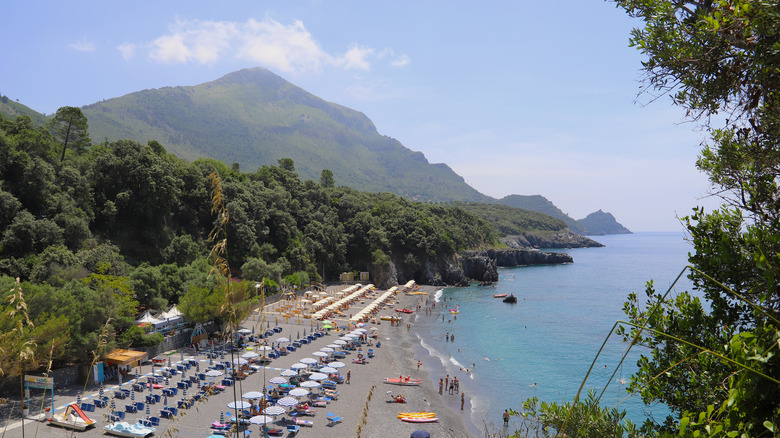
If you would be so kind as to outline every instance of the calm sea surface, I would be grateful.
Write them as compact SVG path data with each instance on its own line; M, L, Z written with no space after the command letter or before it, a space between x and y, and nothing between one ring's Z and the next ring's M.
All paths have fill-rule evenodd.
M436 295L437 305L431 316L422 311L416 316L415 330L425 349L419 352L434 381L447 374L458 377L472 404L471 419L475 433L500 424L503 411L508 408L519 409L523 400L536 395L540 400L564 402L572 400L601 345L618 319L626 320L622 307L628 293L634 291L642 297L646 282L652 279L657 290L666 290L685 266L691 246L680 233L638 233L594 237L607 247L565 250L575 261L569 265L521 267L500 270L498 283L493 287L446 288ZM639 423L649 414L661 419L667 414L663 406L645 407L639 398L625 393L626 382L635 369L636 358L640 350L635 349L608 386L601 405L627 410L627 418ZM626 348L619 338L613 335L584 386L602 392ZM506 304L492 295L513 292L518 298L518 304ZM689 290L689 281L685 277L674 288L679 291ZM459 408L459 395L443 395ZM458 305L457 319L447 310ZM446 333L455 334L454 341L446 342ZM459 369L473 367L468 374Z

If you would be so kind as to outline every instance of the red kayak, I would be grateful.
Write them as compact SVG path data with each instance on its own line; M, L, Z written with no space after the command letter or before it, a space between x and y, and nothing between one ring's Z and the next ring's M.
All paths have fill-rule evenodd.
M496 294L492 296L495 298L503 298L507 297L507 294L505 293L503 294Z
M406 313L409 314L413 313L413 310L409 309L395 309L396 312Z
M437 422L439 418L433 417L428 418L424 417L402 417L401 420L405 422L418 423L428 423Z

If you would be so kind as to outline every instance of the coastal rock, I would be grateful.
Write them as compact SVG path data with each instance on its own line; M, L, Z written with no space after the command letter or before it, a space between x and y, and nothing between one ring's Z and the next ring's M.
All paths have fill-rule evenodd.
M546 265L572 263L574 259L569 255L564 253L546 252L530 249L487 249L489 250L469 251L465 253L468 258L473 258L486 257L494 261L496 266L501 267L528 266L529 265ZM497 281L497 273L495 279L471 277L479 281Z
M515 235L502 237L500 241L511 248L520 249L536 248L537 249L553 248L557 249L562 248L578 248L603 247L604 245L587 237L582 236L567 229L548 236L525 233L522 235Z
M399 284L398 279L398 273L396 267L396 265L392 260L386 264L372 264L370 271L370 275L374 284L383 289L388 289L393 286L397 286Z

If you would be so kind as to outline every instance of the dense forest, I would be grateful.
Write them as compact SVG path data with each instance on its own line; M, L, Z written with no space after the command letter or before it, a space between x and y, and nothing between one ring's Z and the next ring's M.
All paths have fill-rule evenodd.
M133 318L144 308L163 310L176 303L192 322L218 319L222 298L209 274L213 264L208 258L212 243L208 237L218 220L212 213L210 174L220 175L221 193L229 216L226 252L232 275L248 283L242 287L252 291L261 280L267 292L275 292L280 285L293 286L334 279L343 271L367 270L371 263L386 263L390 259L410 267L470 248L497 245L498 234L490 224L455 206L417 203L389 193L365 193L336 185L332 173L324 169L320 181L300 180L291 159L281 159L278 166L264 166L250 174L211 158L187 162L168 153L162 145L153 141L145 145L129 140L93 144L87 136L87 121L78 108L62 107L46 126L36 126L27 115L13 120L0 116L0 288L10 298L3 302L3 315L16 311L23 297L38 352L34 357L47 358L52 348L55 363L88 361L104 334L106 346L140 346L160 341L133 326ZM7 318L0 321L0 333L11 333L19 318ZM10 358L19 347L5 337L1 346ZM7 374L15 367L7 361L0 365Z

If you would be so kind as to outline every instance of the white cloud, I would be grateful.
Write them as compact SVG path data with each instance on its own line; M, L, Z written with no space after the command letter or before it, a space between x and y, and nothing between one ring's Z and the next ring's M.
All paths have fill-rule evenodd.
M370 62L365 58L374 53L373 49L366 47L358 46L357 44L353 44L343 56L344 67L347 69L358 69L366 71L370 70Z
M120 52L124 59L127 61L133 58L136 49L136 45L132 43L125 43L118 46L117 48Z
M67 47L78 51L87 52L93 52L95 49L95 45L93 42L82 39L81 41L69 44Z
M339 55L328 53L299 19L287 25L271 19L258 20L252 19L242 22L179 19L169 27L169 32L148 43L126 43L118 47L123 56L129 61L140 48L148 49L148 57L156 62L177 64L186 63L213 64L225 58L247 59L270 68L286 73L318 72L327 67L355 70L370 71L373 60L387 60L390 65L398 67L410 63L407 55L396 55L392 49L386 49L378 54L374 48L356 43L351 44L344 53Z

